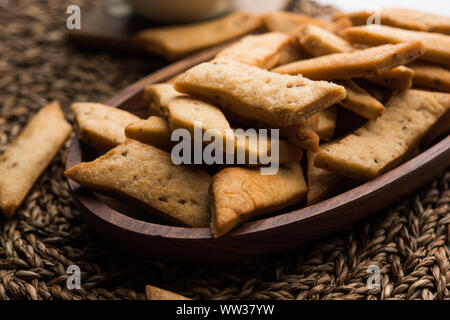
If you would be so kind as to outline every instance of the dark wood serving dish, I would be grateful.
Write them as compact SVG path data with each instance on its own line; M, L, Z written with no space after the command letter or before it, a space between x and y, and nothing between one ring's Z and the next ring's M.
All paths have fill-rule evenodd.
M203 263L231 261L253 258L299 246L307 243L336 231L341 230L389 205L411 193L450 166L450 135L411 160L379 177L342 194L312 206L287 210L282 214L248 222L222 238L216 239L212 238L209 228L185 228L169 226L150 220L138 209L131 208L121 201L100 195L80 186L69 179L69 186L83 215L93 230L128 252L155 259L185 263ZM125 109L137 114L145 114L147 106L142 94L145 86L153 83L162 82L197 64L213 57L220 48L205 51L175 63L154 73L130 86L106 102L106 104ZM89 160L89 149L74 137L68 155L66 167L70 168L83 160Z

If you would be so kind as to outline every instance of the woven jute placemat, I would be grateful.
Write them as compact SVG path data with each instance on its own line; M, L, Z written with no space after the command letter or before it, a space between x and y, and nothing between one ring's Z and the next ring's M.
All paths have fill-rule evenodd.
M216 266L188 266L164 264L154 261L128 257L92 234L80 216L69 193L63 173L66 146L38 181L17 214L10 219L0 218L0 299L144 299L144 285L152 284L198 299L449 299L450 279L449 261L450 225L450 171L394 206L355 226L349 231L331 236L306 247L263 260ZM93 1L78 1L44 0L36 1L18 0L12 1L0 0L0 74L0 153L14 139L33 113L53 99L61 101L70 120L69 104L75 101L103 101L121 89L149 73L162 64L160 60L143 56L134 56L104 51L81 50L64 41L66 10L69 4L78 4L85 8ZM82 290L69 290L65 284L68 277L66 270L69 265L78 265L81 270ZM380 288L366 285L370 268L378 268L381 277ZM307 0L295 9L319 14L324 11Z

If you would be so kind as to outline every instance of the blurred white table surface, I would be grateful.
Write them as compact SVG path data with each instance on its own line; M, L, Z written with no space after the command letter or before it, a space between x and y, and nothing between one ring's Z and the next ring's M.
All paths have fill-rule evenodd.
M372 10L380 8L407 8L421 10L427 12L448 16L450 16L450 0L315 0L320 3L333 5L339 8L343 11L351 11Z

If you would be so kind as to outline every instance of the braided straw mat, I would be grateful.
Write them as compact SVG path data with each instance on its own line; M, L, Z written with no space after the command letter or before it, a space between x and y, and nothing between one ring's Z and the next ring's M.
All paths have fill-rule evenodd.
M117 251L88 231L68 192L68 188L63 173L66 146L35 185L20 210L10 219L0 217L0 299L144 299L144 286L150 283L196 299L450 299L450 277L449 263L450 223L450 170L394 206L355 226L350 230L289 253L281 254L266 260L219 266L188 266L163 264L155 261L130 258ZM118 91L161 66L162 62L147 57L81 49L64 42L66 7L71 4L78 4L85 8L92 5L94 1L28 0L0 1L0 6L7 4L0 12L0 154L34 113L53 99L59 100L67 110L73 101L103 101ZM70 291L67 287L67 266L77 264L82 270L82 289ZM381 276L381 288L367 286L369 265L379 266ZM295 10L315 14L331 9L319 7L310 1L303 0L301 4L292 6ZM66 116L72 121L68 111Z

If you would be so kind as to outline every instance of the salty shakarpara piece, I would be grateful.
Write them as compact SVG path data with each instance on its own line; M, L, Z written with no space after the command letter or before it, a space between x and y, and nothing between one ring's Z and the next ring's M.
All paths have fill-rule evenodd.
M15 140L11 143L0 157L0 208L4 215L8 216L12 216L23 201L37 179L50 163L72 131L70 124L66 120L58 102L53 102L40 110L30 121Z
M316 57L338 53L352 52L357 51L349 42L325 29L312 25L308 25L302 29L300 37L300 42L303 48ZM367 77L366 79L372 82L380 85L384 87L405 90L411 88L414 72L410 69L404 66L399 66L387 71L383 72L376 76Z
M450 107L450 94L415 90L408 90L395 94L386 105L386 110L383 115L375 121L369 121L355 132L336 142L326 145L317 156L315 162L316 166L356 179L369 180L374 178L403 162L412 151L416 150L421 139L427 132Z
M167 120L163 118L155 116L152 116L147 119L132 123L125 128L125 133L127 138L133 139L144 143L149 144L166 151L170 152L173 145L171 138L171 132Z
M271 32L258 35L247 36L238 42L228 47L219 53L216 57L228 59L265 69L270 69L276 66L288 63L300 59L299 45L298 45L295 37L284 33L276 32Z
M425 46L419 41L409 43L405 43L394 45L385 45L353 52L345 53L338 53L305 60L301 60L293 63L278 67L271 71L284 74L300 74L312 80L323 80L344 79L375 76L400 65L403 65L413 61L425 53Z
M440 66L436 64L420 61L416 61L408 66L413 70L414 74L413 80L414 86L424 87L429 89L444 92L450 92L450 70L446 68Z
M129 124L142 120L140 118L126 111L109 106L97 103L75 103L70 107L74 113L78 131L78 135L81 141L82 141L96 150L104 152L122 143L126 140L125 129Z
M450 34L450 18L448 17L438 15L416 10L401 8L387 8L385 9L381 9L379 16L381 25L386 25L404 29L429 32L437 32L446 34ZM347 13L339 13L334 16L334 20L345 18L348 18L355 25L366 25L370 17L374 15L373 11L367 10L369 11L363 11Z
M420 40L422 42L426 49L421 59L442 64L450 68L450 36L438 33L423 32L417 31L413 31L396 28L385 26L378 26L374 28L363 26L347 28L344 32L346 39L351 42L362 43L372 45L378 45L388 43L395 43L408 42Z
M167 108L169 101L177 97L186 96L180 93L174 89L172 84L164 83L162 84L156 84L150 85L145 88L144 95L144 99L149 102L150 112L152 115L159 116L164 116L164 113Z
M338 112L338 106L332 106L318 113L319 118L317 127L315 130L321 140L326 141L330 140L334 135L335 131ZM317 152L320 150L315 150L307 149L311 151Z
M214 237L220 237L224 235L240 224L251 218L283 209L284 207L298 203L305 197L307 189L301 166L297 163L292 163L281 167L276 175L261 175L260 170L256 168L252 169L248 168L227 168L219 172L213 177L212 190L213 196L211 229Z
M139 32L135 39L140 45L150 52L161 55L170 60L174 60L199 50L233 39L251 32L262 27L262 17L253 14L244 12L236 12L221 18L210 21L187 25L174 26L144 30Z
M345 87L347 94L346 98L339 103L341 105L346 108L367 119L375 120L383 114L385 107L378 100L373 97L365 90L359 86L352 80L345 80L341 82L337 82Z
M81 163L66 171L67 177L85 187L96 191L123 196L155 209L152 213L157 214L160 218L179 225L194 227L207 227L210 219L210 211L209 206L210 202L209 193L211 178L208 174L196 168L182 165L178 166L173 164L170 154L155 147L129 139L124 143L111 150L104 155L91 162Z
M314 81L298 76L282 75L232 61L223 60L200 64L185 72L175 83L176 90L211 102L242 116L258 120L271 125L288 126L302 123L307 118L313 114L345 98L345 89L335 84L323 81Z

